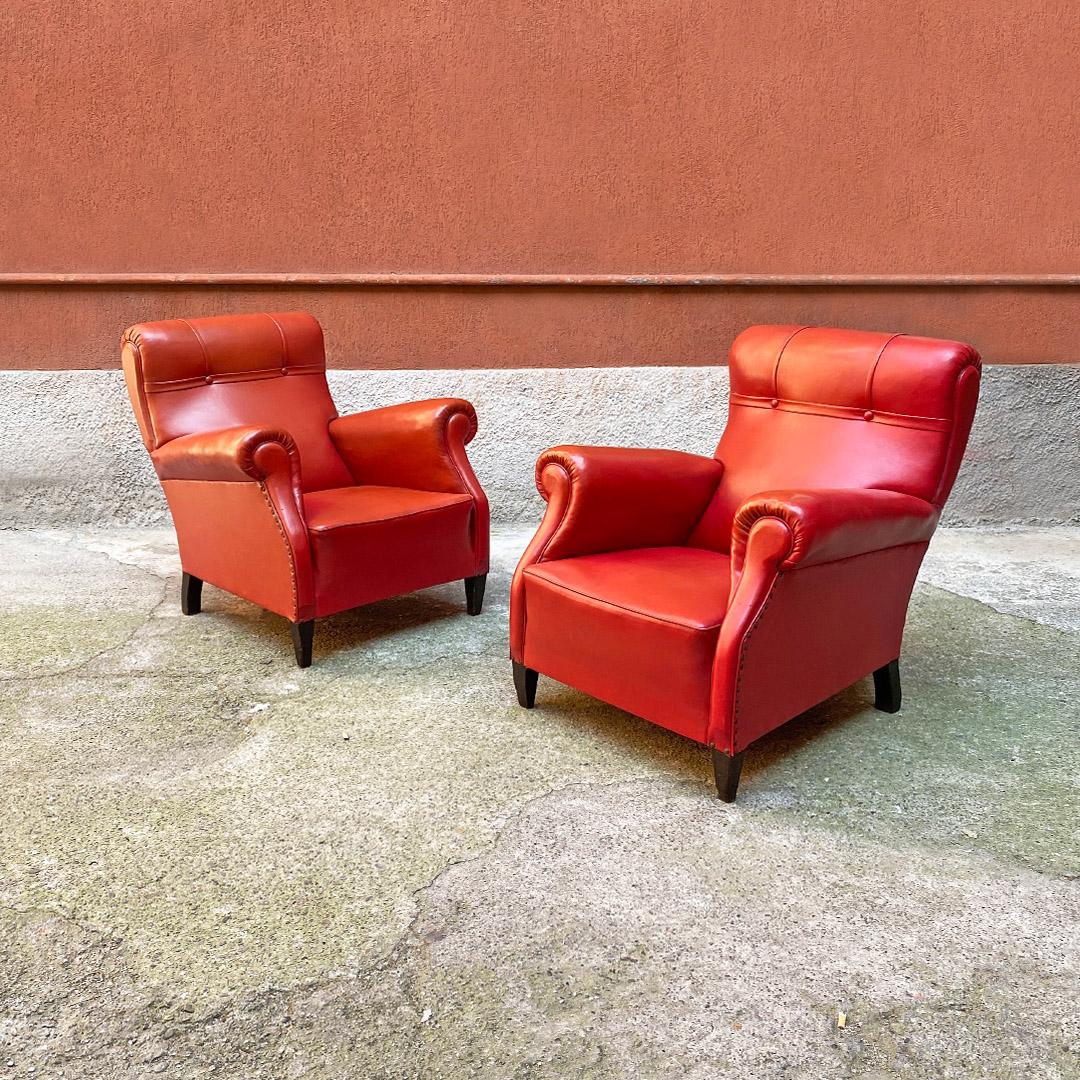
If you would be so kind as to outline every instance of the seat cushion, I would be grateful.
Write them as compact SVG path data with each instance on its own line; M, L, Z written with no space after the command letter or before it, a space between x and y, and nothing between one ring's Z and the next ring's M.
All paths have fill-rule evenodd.
M524 573L526 622L525 665L679 733L704 742L709 713L712 665L720 626L727 610L730 562L726 555L704 549L675 547L633 549L532 565Z
M379 522L411 515L436 512L456 504L471 503L471 496L465 494L433 492L393 487L371 486L354 486L311 492L304 496L304 508L309 531L320 532L338 528Z
M470 495L376 486L360 486L311 492L304 496L305 515L311 540L316 592L316 614L321 616L439 583L470 576L477 572L471 536L474 503Z

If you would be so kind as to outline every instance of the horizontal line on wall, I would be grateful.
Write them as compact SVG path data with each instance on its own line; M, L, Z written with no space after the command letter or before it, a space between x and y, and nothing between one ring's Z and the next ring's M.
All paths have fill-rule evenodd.
M1045 287L1080 285L1080 274L848 274L828 275L802 274L548 274L338 273L0 273L0 287L53 287L74 286L157 287L184 286L389 287L689 287Z

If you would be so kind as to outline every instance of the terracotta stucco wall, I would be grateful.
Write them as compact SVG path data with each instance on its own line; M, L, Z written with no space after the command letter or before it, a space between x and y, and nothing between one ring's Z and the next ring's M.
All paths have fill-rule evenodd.
M993 362L1080 360L1080 286L1045 277L1080 274L1080 17L1067 2L896 0L892 5L796 0L781 5L692 0L476 0L237 2L230 0L8 0L0 9L3 181L0 192L0 367L102 367L115 365L119 330L138 319L245 309L306 307L323 319L336 366L428 367L698 364L720 360L738 328L762 320L846 324L967 338ZM476 285L174 285L126 283L124 274L216 274L492 274L494 283ZM498 275L750 275L751 285L506 285ZM913 274L916 285L829 284L816 277ZM28 275L121 275L108 284L26 283ZM942 276L1030 275L1024 284L950 284ZM810 283L774 283L770 275L810 275Z

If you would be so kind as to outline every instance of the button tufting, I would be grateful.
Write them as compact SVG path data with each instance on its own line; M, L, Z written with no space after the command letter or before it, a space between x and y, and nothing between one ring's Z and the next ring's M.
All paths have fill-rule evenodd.
M288 370L286 366L282 366L281 371L283 375L288 373Z
M864 412L864 419L868 421L873 420L875 415L873 411L868 410Z
M213 376L208 375L204 378L205 383L209 384L213 382L214 380Z
M779 400L774 398L770 403L771 408L777 408L779 404Z

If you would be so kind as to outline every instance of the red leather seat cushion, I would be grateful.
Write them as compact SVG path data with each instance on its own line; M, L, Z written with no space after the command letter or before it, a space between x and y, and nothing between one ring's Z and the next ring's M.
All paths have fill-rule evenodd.
M600 554L536 564L525 570L527 628L524 663L529 667L702 742L708 722L712 666L719 629L727 609L730 559L723 554L698 548L659 547Z
M471 502L471 496L464 494L422 491L412 489L376 486L357 486L310 492L304 496L305 515L309 530L313 533L343 527L376 523L408 515L438 512L454 505Z
M473 505L471 495L375 486L359 486L311 492L304 496L305 514L311 539L316 581L316 614L321 616L475 573L470 527Z

